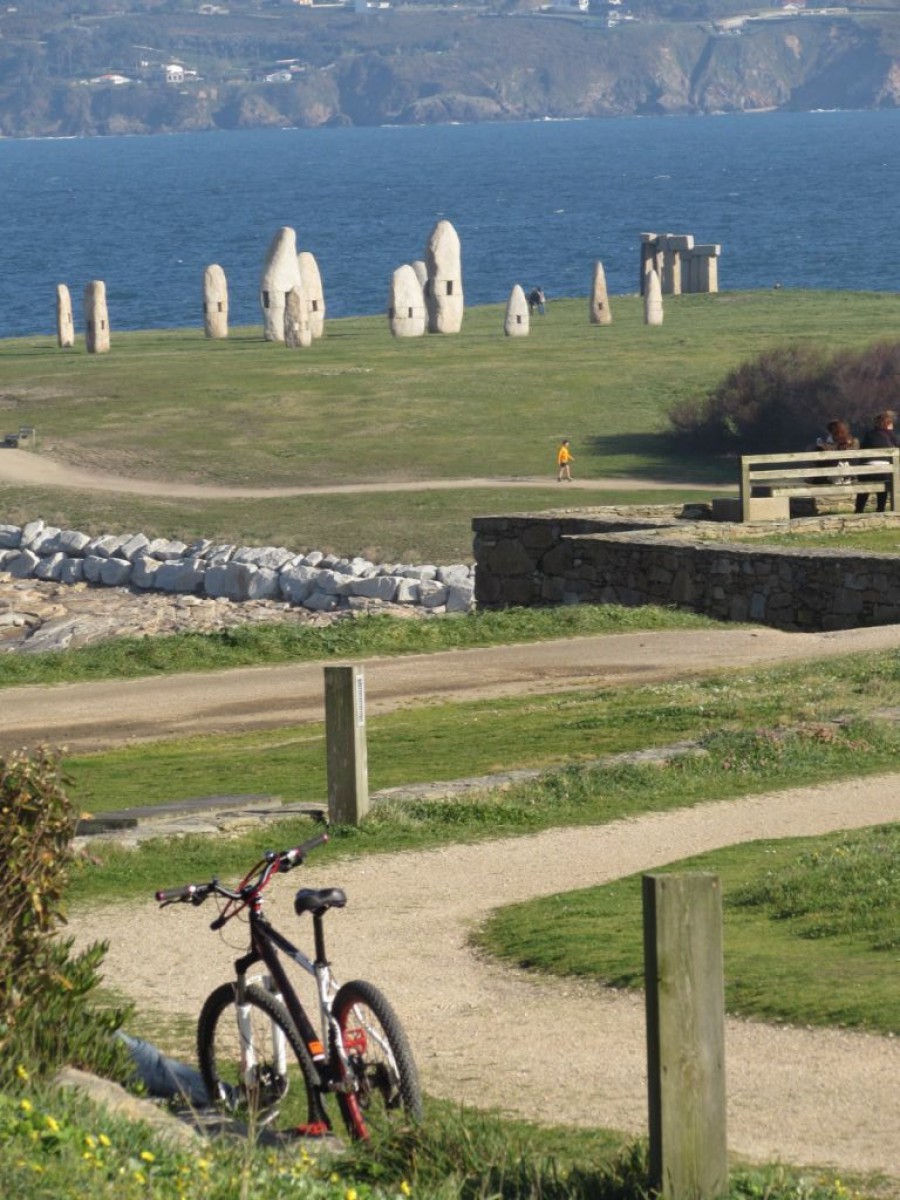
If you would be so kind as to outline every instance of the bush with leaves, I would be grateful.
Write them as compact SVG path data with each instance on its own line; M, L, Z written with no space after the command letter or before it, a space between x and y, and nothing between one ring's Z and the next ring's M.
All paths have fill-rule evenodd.
M842 351L832 354L820 346L797 345L774 348L735 368L709 393L698 399L681 401L669 410L670 425L678 438L690 443L691 451L716 454L773 453L801 451L809 447L831 419L846 420L858 437L870 427L875 413L896 405L900 394L900 342L877 343L861 351Z
M19 1066L34 1074L44 1074L67 1062L123 1080L129 1075L124 1047L111 1035L129 1014L90 1005L99 983L98 969L108 946L98 942L79 954L72 955L73 939L58 938L59 927L64 924L63 895L72 859L72 840L77 819L64 789L58 759L43 750L31 757L20 753L0 760L0 1088Z

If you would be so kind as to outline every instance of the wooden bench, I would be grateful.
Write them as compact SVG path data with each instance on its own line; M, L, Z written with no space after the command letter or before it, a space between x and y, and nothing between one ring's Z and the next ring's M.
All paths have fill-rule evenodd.
M787 519L791 516L791 499L796 498L851 500L860 492L888 494L887 509L896 513L900 496L900 450L895 448L845 451L809 451L798 453L741 456L740 521Z

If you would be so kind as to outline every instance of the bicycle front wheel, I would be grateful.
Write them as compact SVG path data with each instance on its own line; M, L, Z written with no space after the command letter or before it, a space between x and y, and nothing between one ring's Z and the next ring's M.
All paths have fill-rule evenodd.
M338 1094L341 1113L351 1137L365 1140L385 1121L400 1115L411 1121L419 1121L422 1116L422 1099L417 1070L409 1044L396 1013L379 989L366 981L357 980L345 984L339 989L332 1006L332 1015L340 1032L343 1054L333 1045L333 1074L343 1078L344 1087Z
M238 1001L235 982L227 982L212 992L205 1002L198 1021L197 1040L199 1065L211 1103L237 1120L247 1123L250 1133L264 1128L282 1133L323 1133L323 1114L318 1099L318 1075L309 1054L284 1006L264 988L251 984L246 987L244 1003Z

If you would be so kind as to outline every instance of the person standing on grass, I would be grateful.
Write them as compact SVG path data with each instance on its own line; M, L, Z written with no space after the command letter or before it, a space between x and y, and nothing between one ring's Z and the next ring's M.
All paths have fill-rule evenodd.
M562 442L559 448L557 456L557 462L558 468L557 481L572 481L570 463L574 460L569 448L569 440L567 439Z
M900 445L894 431L895 413L891 410L885 410L875 416L872 428L861 438L860 449L893 449ZM870 493L860 492L856 496L854 509L856 513L863 513ZM877 512L885 512L888 495L887 491L876 493ZM886 482L890 481L891 476L887 475L880 477Z

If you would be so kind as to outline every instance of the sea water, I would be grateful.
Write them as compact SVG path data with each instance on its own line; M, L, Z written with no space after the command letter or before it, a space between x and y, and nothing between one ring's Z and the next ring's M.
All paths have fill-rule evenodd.
M0 141L0 338L55 331L55 285L68 284L79 329L83 286L92 279L105 280L112 329L201 326L203 270L215 261L227 272L232 324L260 324L259 279L269 241L281 225L294 227L299 248L313 251L321 268L329 316L384 313L391 274L399 264L421 258L434 222L449 219L461 236L466 303L504 302L514 284L543 287L549 298L588 294L595 261L603 262L610 294L634 293L638 287L641 232L691 233L697 243L719 243L721 290L771 287L894 291L900 286L896 216L900 184L900 110L477 124L454 126L262 130L168 136Z

